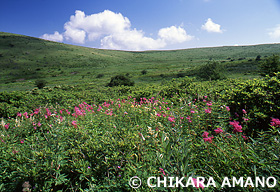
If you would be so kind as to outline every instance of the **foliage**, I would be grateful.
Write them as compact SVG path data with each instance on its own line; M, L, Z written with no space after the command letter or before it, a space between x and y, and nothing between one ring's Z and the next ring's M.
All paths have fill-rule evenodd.
M274 55L264 60L260 65L260 71L262 76L268 75L270 76L274 76L274 74L280 70L280 57L278 55Z
M147 74L147 70L142 70L141 73L143 75Z
M109 87L119 86L123 85L124 86L133 86L134 84L134 82L127 77L123 75L117 75L113 77L112 77L110 82L108 84Z
M47 82L44 80L37 80L36 79L35 84L39 89L41 89L46 86Z
M222 65L214 61L215 62L209 62L209 63L198 68L197 76L201 78L201 79L208 80L215 80L224 78L223 72L223 68Z
M280 180L279 167L275 162L279 161L279 129L280 121L276 119L270 130L261 133L262 137L254 140L235 130L230 119L230 113L227 106L220 101L216 102L204 94L201 101L191 97L180 98L176 105L164 98L142 98L138 101L130 96L124 99L109 100L101 104L83 102L78 105L66 108L58 106L40 107L29 113L22 111L13 119L3 119L1 125L0 149L2 154L0 160L1 182L6 191L20 191L23 183L28 180L34 191L117 191L127 191L132 190L128 184L130 178L136 175L144 181L151 176L160 176L195 177L202 176L208 178L213 176L218 188L210 187L206 191L220 190L222 177L254 177L258 175L265 177L273 176ZM235 188L225 187L226 191L235 191L239 189L250 192L250 188ZM153 190L144 183L139 190L144 191ZM166 191L166 188L160 187L158 191ZM279 182L274 190L279 190ZM193 187L188 187L187 191L192 191ZM169 188L172 192L177 189ZM246 128L244 124L241 131ZM262 148L267 145L267 149Z

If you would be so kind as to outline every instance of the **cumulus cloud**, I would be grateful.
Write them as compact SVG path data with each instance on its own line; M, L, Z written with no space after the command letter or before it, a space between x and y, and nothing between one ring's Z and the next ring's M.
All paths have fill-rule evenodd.
M52 41L61 42L63 41L63 35L56 31L55 30L54 34L45 34L40 37L40 38Z
M182 43L189 40L193 39L193 36L187 35L186 31L182 28L180 27L170 26L172 27L163 28L159 30L158 35L159 37L167 43L171 43L173 44L178 43Z
M278 26L270 30L271 32L268 33L271 38L276 39L280 39L280 25L276 25Z
M202 29L207 31L208 32L219 33L223 33L222 29L221 31L221 27L220 25L213 22L211 18L208 18L208 19L204 25L202 25L201 29L202 27Z
M182 43L191 40L193 37L187 34L183 28L174 26L163 28L158 31L158 38L155 39L150 37L147 37L143 31L131 28L131 24L129 19L125 17L120 13L115 13L109 10L99 13L90 15L86 15L83 11L77 10L74 15L71 16L69 21L64 24L64 31L63 35L65 40L80 44L84 44L87 42L100 41L100 47L108 49L135 50L145 50L158 49L163 48L170 44ZM46 36L49 34L45 34Z

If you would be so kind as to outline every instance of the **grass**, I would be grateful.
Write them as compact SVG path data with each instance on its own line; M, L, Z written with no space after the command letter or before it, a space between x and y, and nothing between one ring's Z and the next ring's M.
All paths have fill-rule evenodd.
M166 51L150 51L136 52L96 49L71 45L48 41L36 38L8 33L0 32L0 91L27 90L34 88L34 82L38 79L45 79L49 86L66 84L70 85L73 84L91 82L100 85L104 85L109 82L111 77L118 74L128 74L137 83L157 83L184 75L195 75L195 68L212 60L219 61L225 66L226 72L228 77L241 77L250 78L257 77L257 70L258 62L254 61L257 55L261 55L263 57L275 54L279 54L280 44L274 44L246 46L202 48ZM98 74L104 74L103 78L96 78ZM147 70L147 74L142 75L141 70Z

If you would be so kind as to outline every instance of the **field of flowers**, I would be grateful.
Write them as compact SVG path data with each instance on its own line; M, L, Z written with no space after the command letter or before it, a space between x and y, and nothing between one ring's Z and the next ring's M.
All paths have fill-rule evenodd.
M208 88L209 84L202 86L196 85L196 91L191 82L174 82L153 96L149 97L139 97L139 92L125 90L124 86L116 91L123 96L95 101L81 101L76 104L59 105L58 102L39 106L31 110L19 111L14 116L2 118L0 128L0 191L102 191L255 191L280 191L280 125L277 96L279 91L279 75L272 78L244 83L235 83L236 90L222 88L229 82L216 83L216 89ZM198 177L213 178L215 184L206 187L207 183L197 185L166 187L163 184L155 187L149 187L146 182L149 177L192 177L195 184ZM223 180L227 176L232 184L232 178L244 178L244 186L223 185ZM257 129L252 131L256 124L267 122L259 120L260 108L263 108L263 119L269 119L265 129ZM142 185L137 189L133 189L129 184L130 178L136 176L142 179ZM269 180L264 187L255 185L255 177L265 178L274 177L277 181ZM145 94L149 95L150 90L142 91L141 95ZM254 178L251 183L247 178ZM239 96L244 94L248 97Z

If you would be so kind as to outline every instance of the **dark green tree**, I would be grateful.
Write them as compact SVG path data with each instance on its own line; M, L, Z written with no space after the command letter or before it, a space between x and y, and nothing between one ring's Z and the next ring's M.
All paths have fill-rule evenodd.
M122 85L127 86L133 86L134 84L134 82L127 77L123 75L117 75L113 77L112 76L110 83L108 85L109 87L120 86Z
M35 82L35 86L36 86L40 89L41 89L46 86L47 82L44 80L36 80Z
M212 61L208 63L207 64L202 66L198 68L197 72L197 76L201 78L202 79L212 81L210 80L215 80L224 78L224 74L222 73L223 69L223 66L219 63L215 61Z
M262 62L261 63L259 67L260 75L265 76L265 75L274 76L275 73L279 71L280 59L280 57L278 55L274 55L270 57L269 57Z

